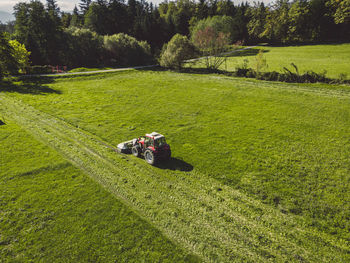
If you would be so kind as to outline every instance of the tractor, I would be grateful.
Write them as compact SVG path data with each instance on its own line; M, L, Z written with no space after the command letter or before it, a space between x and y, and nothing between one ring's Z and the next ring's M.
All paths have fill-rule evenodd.
M117 148L119 152L125 153L129 153L131 152L134 156L139 157L143 155L146 162L152 165L156 164L162 160L166 160L170 159L171 155L171 150L169 145L167 144L164 136L156 132L152 132L151 134L147 134L136 139L119 144Z

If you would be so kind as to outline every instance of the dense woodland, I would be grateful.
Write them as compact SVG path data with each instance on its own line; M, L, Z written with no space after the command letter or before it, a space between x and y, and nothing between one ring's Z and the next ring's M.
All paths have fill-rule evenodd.
M70 67L106 65L110 64L123 65L131 65L146 61L151 57L159 55L162 46L178 33L189 37L192 30L199 21L208 17L219 16L230 16L231 36L231 42L242 41L246 44L252 44L260 42L267 42L271 44L317 43L324 42L344 42L350 40L350 0L299 0L293 1L279 0L269 5L258 3L251 5L247 3L236 4L230 0L205 0L195 1L189 0L165 1L156 6L143 0L129 0L125 2L121 0L81 0L80 4L70 13L61 11L55 0L47 0L45 4L37 0L29 2L21 2L14 7L15 21L7 24L1 24L0 30L8 32L11 38L23 44L30 53L30 58L32 65L66 65ZM119 45L126 45L113 61L105 59L111 57L112 47L105 42L112 43L107 36L114 36ZM125 63L121 57L132 46L135 60L129 59ZM140 51L143 55L143 61L137 61Z

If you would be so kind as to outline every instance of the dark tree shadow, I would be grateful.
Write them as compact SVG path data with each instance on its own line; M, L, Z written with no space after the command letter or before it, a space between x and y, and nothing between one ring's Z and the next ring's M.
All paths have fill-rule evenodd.
M5 124L0 118L0 126L5 125Z
M162 161L158 164L155 166L161 169L164 169L176 171L181 171L188 172L193 170L193 166L190 164L182 160L175 158L171 158L171 159L166 161Z
M255 56L262 50L263 53L266 53L270 51L266 49L259 49L253 48L251 49L247 49L239 51L234 52L226 55L223 55L223 57L234 57L251 56Z
M231 72L223 70L219 70L219 69L216 70L204 68L184 68L176 70L177 69L167 69L159 66L157 67L148 68L142 69L137 69L140 71L145 71L160 72L167 71L180 73L197 74L219 74L230 75L231 73Z
M4 92L19 93L25 94L42 95L52 93L57 94L61 94L61 92L44 85L47 84L51 83L55 80L54 79L49 77L34 77L30 78L21 78L15 81L4 81L0 82L0 92Z
M155 66L143 68L137 68L134 70L141 71L151 71L160 72L167 71L169 70L158 65L155 65Z

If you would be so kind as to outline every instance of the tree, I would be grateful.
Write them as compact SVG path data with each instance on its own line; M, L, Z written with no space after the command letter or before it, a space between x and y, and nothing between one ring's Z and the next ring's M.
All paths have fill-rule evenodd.
M217 3L217 11L216 11L218 15L222 15L231 16L233 17L235 14L236 9L232 1L230 0L222 0Z
M108 12L108 10L105 4L101 3L102 4L96 3L92 3L89 8L86 12L84 18L84 26L97 33L103 35L107 33L106 30L108 28L108 24L107 23L108 19L106 16Z
M288 0L277 0L273 6L269 8L269 12L267 13L265 26L263 31L259 37L264 37L268 39L272 42L280 43L283 42L283 43L287 42L289 29L289 11L290 5Z
M149 63L151 60L151 53L150 47L148 43L144 41L138 41L135 38L123 33L119 33L111 36L104 36L103 42L103 46L106 52L106 62L112 65L125 66L137 65Z
M10 21L6 23L1 23L0 21L0 32L6 32L10 34L13 34L14 33L14 29L15 21Z
M48 40L51 36L49 35L48 30L49 29L47 25L51 24L48 18L44 5L40 1L36 0L29 3L19 3L14 7L16 20L14 37L21 43L25 45L31 53L31 61L35 64L43 65L49 63L48 48Z
M344 23L349 24L350 22L350 0L330 0L329 2L328 0L327 6L334 10L332 10L332 15L334 19L335 23L340 24Z
M202 53L205 57L203 60L207 68L216 70L225 62L226 58L221 55L227 45L239 39L235 39L237 35L235 28L235 24L233 18L226 16L214 16L206 19L200 20L193 28L191 33L191 37L194 44Z
M231 43L235 41L240 40L236 38L237 34L235 27L235 22L233 18L228 16L215 16L213 17L209 17L205 19L198 21L196 25L192 28L191 34L192 38L196 33L198 30L202 30L208 27L209 27L213 28L216 33L221 32L227 35L228 35L229 39L228 39Z
M84 15L89 8L91 4L92 0L80 0L79 6L82 14Z
M15 60L17 63L19 71L19 73L26 73L30 65L30 59L29 61L30 52L27 51L24 45L20 43L16 40L10 40L9 43L13 50L13 51L12 55Z
M253 7L251 7L247 10L246 14L249 18L249 23L248 21L247 27L250 38L251 39L256 42L260 40L260 35L263 33L266 21L266 18L268 10L265 6L264 3L259 3L261 4L257 4Z
M62 12L61 15L61 23L63 28L68 28L70 26L72 18L72 14L68 12Z
M70 26L73 27L82 27L83 23L81 15L79 13L77 6L75 6L73 10L73 14L70 22Z
M310 10L309 5L307 2L298 0L293 3L290 8L288 13L289 21L289 28L288 33L286 39L290 42L300 42L307 41L311 40L312 36L311 36L308 24L310 20Z
M187 37L179 34L176 34L168 43L164 45L160 59L160 65L163 67L173 68L178 69L182 68L183 64L184 64L186 59L192 58L195 52L195 48L191 42L189 41Z
M49 63L56 65L61 63L60 56L62 55L60 54L63 49L62 38L62 27L59 7L57 5L56 0L47 0L46 6L47 14L47 23L46 27L47 41L47 54Z
M106 27L107 33L108 34L110 35L122 32L127 32L128 30L129 25L128 20L127 7L124 3L118 0L111 0L108 7L108 18L106 19L108 22Z
M0 81L6 74L15 73L18 71L18 63L15 58L14 54L14 50L12 46L10 45L9 40L7 33L0 32Z
M84 29L73 27L64 30L64 41L66 44L65 52L62 55L62 59L64 62L64 64L70 67L78 67L85 66L90 67L99 65L102 61L102 37L88 29Z
M226 57L220 55L225 50L225 46L229 44L229 34L221 31L218 31L214 28L210 26L206 26L205 28L195 31L192 37L195 45L200 49L205 57L204 59L205 65L208 69L217 70L225 61Z

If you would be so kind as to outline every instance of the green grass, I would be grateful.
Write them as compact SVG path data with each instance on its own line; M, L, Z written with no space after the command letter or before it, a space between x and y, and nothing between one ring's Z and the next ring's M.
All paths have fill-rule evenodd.
M173 241L206 260L229 261L265 261L269 258L279 261L291 261L302 258L308 261L343 261L349 258L349 203L343 200L349 200L349 160L350 148L347 144L350 124L349 88L345 86L284 84L209 75L190 75L168 72L140 71L130 71L110 74L69 78L58 78L52 83L35 85L42 95L28 94L33 88L20 89L21 93L9 92L1 97L3 115L14 120L41 140L54 148L113 194L135 209L139 215L147 219ZM167 135L175 160L160 169L148 166L143 160L118 155L106 148L100 141L113 145L153 130ZM181 171L184 166L193 167L193 171Z
M5 125L0 126L1 157L0 166L0 262L140 262L161 262L195 261L197 258L192 257L168 240L157 230L138 216L129 208L115 198L50 148L38 142L8 119Z
M286 67L291 70L294 71L291 65L293 62L298 68L300 73L311 70L315 72L320 73L327 71L326 76L333 78L338 78L341 73L347 74L347 78L350 79L350 44L338 44L334 45L311 45L299 46L277 47L260 47L235 53L228 57L227 64L222 65L221 69L231 71L235 70L236 67L243 65L243 60L248 59L248 66L254 68L256 61L255 57L259 50L262 49L268 65L268 68L264 71L272 71L283 72L283 68Z

